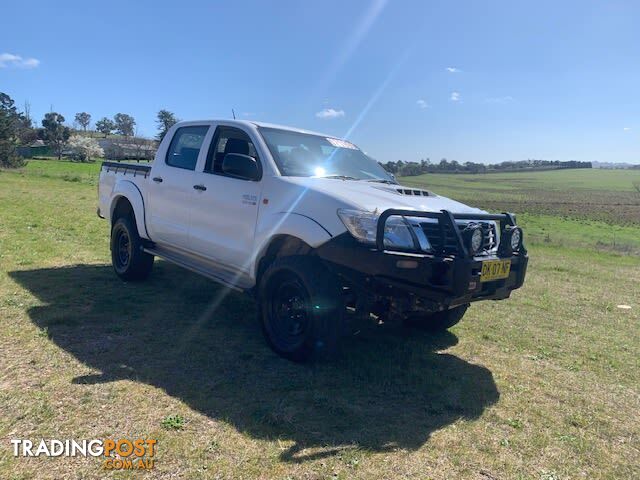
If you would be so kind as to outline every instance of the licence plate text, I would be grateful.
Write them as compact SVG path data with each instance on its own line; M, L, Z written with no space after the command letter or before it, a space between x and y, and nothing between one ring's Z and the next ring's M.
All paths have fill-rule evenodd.
M489 260L482 263L482 267L480 279L481 282L484 282L508 278L510 271L511 264L511 260Z

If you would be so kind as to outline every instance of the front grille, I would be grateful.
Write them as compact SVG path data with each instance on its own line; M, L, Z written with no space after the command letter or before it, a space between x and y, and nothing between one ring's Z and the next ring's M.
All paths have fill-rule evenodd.
M423 222L420 225L427 238L432 246L433 250L437 252L442 252L446 254L453 254L458 253L454 233L449 225L444 224L444 233L441 229L441 225L437 222ZM484 250L481 254L487 254L497 246L497 234L495 224L487 222L472 222L479 224L483 230L484 236ZM468 223L456 223L461 232L467 227Z

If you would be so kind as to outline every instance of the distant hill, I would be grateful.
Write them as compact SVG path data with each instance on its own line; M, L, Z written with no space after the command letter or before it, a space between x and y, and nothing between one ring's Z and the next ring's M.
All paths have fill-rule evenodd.
M386 170L391 173L398 176L415 176L427 173L483 173L516 172L536 171L570 169L592 169L592 162L548 160L532 159L517 161L508 161L492 164L486 164L471 162L460 163L454 160L450 161L444 158L438 163L433 163L428 159L417 162L406 162L399 160L396 162L391 161L380 165Z
M640 164L633 164L622 162L617 163L615 162L592 162L592 168L607 169L636 169L640 168Z

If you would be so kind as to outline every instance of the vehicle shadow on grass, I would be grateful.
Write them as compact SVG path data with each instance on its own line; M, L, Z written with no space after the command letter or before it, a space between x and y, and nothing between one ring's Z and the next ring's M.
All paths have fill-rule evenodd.
M163 262L158 262L149 281L134 285L117 280L110 266L79 266L10 272L11 277L38 297L43 305L29 308L30 318L55 344L102 373L74 378L75 384L90 384L129 379L157 387L211 418L225 421L252 438L292 440L295 444L280 455L283 461L298 462L333 455L348 447L376 451L420 448L429 438L431 433L460 419L476 419L500 397L490 370L440 351L457 343L457 337L450 332L433 336L397 327L368 327L346 341L345 352L336 362L301 366L279 358L267 348L256 321L254 302L247 296L224 289L203 278Z

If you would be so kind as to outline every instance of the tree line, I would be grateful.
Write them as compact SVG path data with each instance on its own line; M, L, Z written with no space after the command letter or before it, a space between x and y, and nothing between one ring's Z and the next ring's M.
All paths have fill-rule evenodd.
M460 163L455 160L448 160L445 157L436 163L432 163L429 159L424 159L419 162L390 161L381 164L387 171L398 176L414 176L429 173L481 173L559 169L593 168L591 162L572 161L546 160L531 159L519 161L507 161L495 164L486 164L471 162Z
M65 117L57 112L46 113L38 126L31 117L28 102L22 111L18 110L13 99L5 93L0 92L0 167L10 168L24 166L25 160L17 152L18 147L30 145L37 140L41 140L60 159L65 151L70 151L73 158L82 161L105 155L95 139L81 134L91 130L92 115L87 112L79 112L75 114L73 126L67 125ZM113 134L121 135L125 142L137 145L146 140L138 136L134 117L125 113L116 113L113 118L103 117L94 123L95 130L106 138ZM175 114L162 108L157 114L156 121L158 132L155 138L157 142L161 141L172 126L179 121Z

